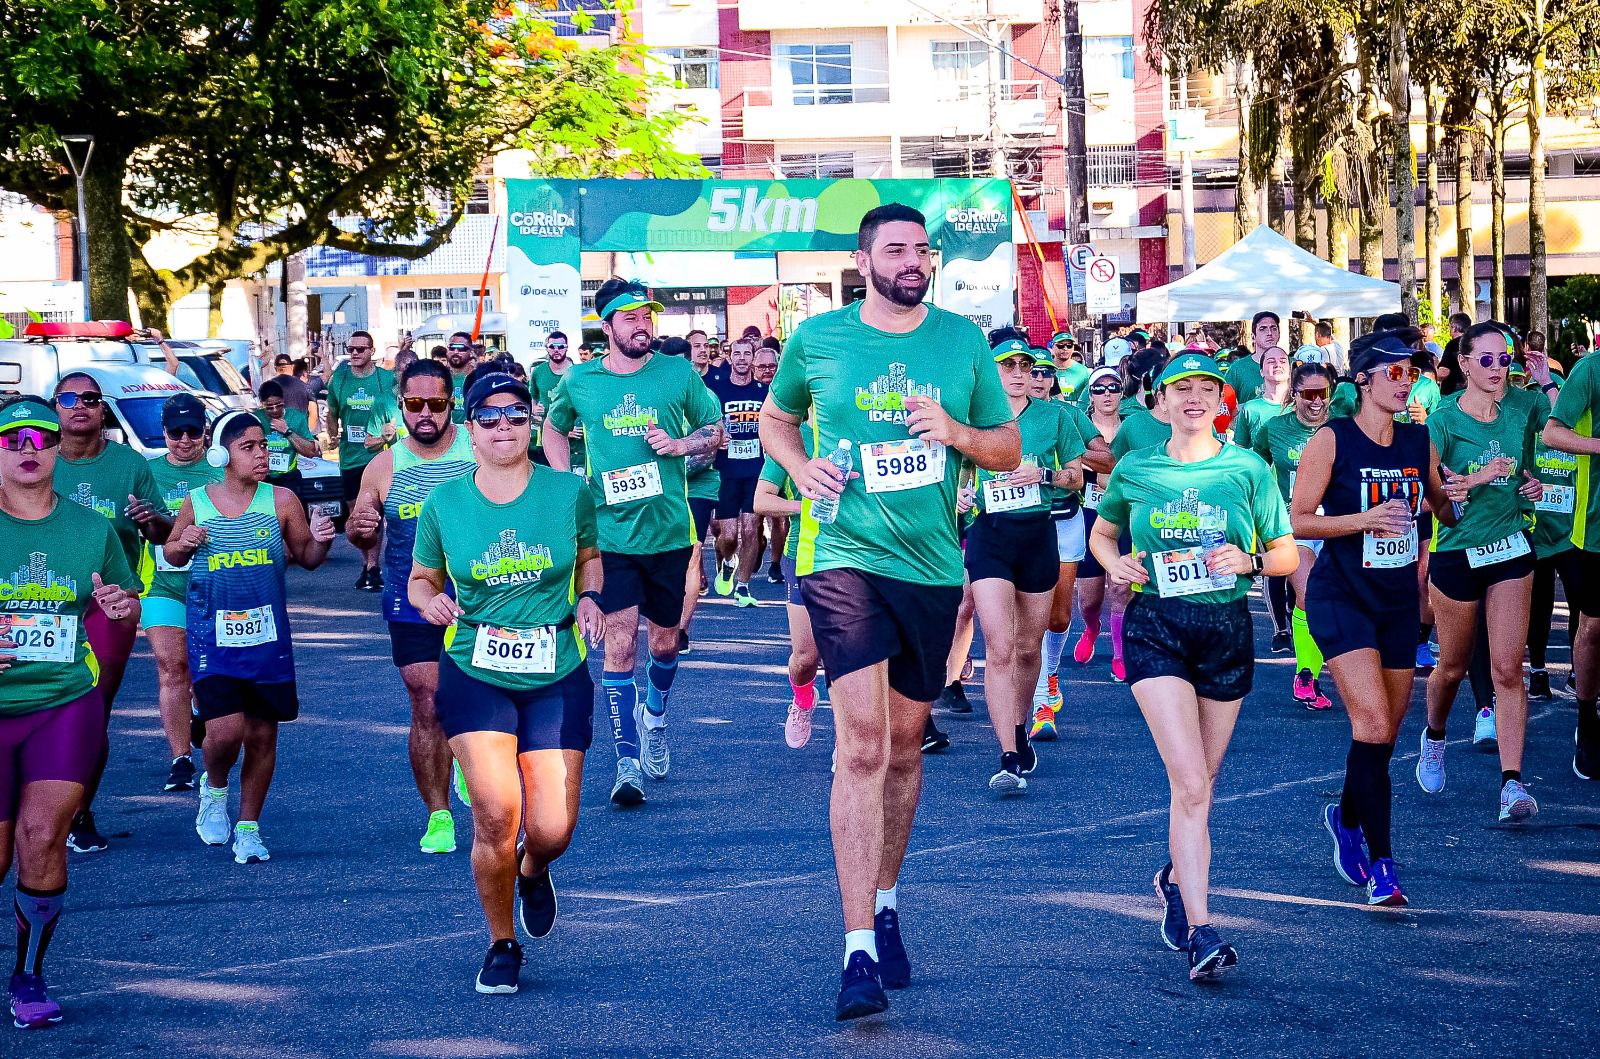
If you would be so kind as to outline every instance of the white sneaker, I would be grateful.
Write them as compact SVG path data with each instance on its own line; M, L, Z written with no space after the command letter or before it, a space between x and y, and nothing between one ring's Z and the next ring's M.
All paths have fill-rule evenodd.
M214 795L207 781L208 774L202 773L198 781L199 805L194 829L206 845L221 845L227 842L231 829L228 813L228 794L226 790Z
M666 732L666 718L650 716L644 703L640 702L635 705L634 718L639 740L641 765L645 776L652 780L661 780L667 776L670 768L671 758Z
M792 749L801 749L807 745L812 733L812 716L813 710L803 709L794 703L790 703L785 726L785 744Z
M1446 776L1444 761L1448 741L1429 739L1425 726L1420 737L1420 754L1416 767L1416 777L1421 787L1426 793L1435 794L1442 792L1445 786Z
M240 824L233 829L234 840L232 846L235 862L241 865L270 861L270 854L261 840L259 826Z
M1521 822L1538 813L1538 806L1536 801L1519 780L1509 780L1503 785L1500 795L1498 818L1500 822Z
M1497 733L1494 707L1488 707L1477 712L1474 730L1473 743L1474 747L1488 752L1497 748Z

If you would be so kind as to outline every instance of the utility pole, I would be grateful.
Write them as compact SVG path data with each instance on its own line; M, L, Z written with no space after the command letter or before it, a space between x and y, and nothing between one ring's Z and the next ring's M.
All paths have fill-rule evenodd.
M1067 181L1066 232L1068 246L1089 242L1087 192L1086 96L1083 72L1083 44L1078 0L1062 0L1064 57L1062 102L1066 136L1065 164ZM1075 296L1069 303L1069 319L1074 330L1083 330L1089 325L1086 302ZM1080 345L1085 345L1089 339L1088 334L1079 334Z
M1186 276L1197 268L1197 256L1193 169L1193 153L1189 145L1189 128L1181 128L1180 145L1180 195L1182 226L1183 271ZM1179 94L1179 121L1187 126L1189 105L1188 90L1188 73L1186 69L1179 72L1178 82Z
M999 112L1001 85L1001 60L1004 49L1004 27L996 18L994 12L994 0L986 0L985 34L987 45L985 60L989 138L989 162L991 175L1003 179L1009 177L1009 166L1004 147L1004 133L1000 123Z
M77 241L82 290L82 316L84 321L92 320L90 274L88 250L88 224L85 203L84 176L91 159L94 146L94 137L86 135L67 135L62 137L64 149L75 177L77 214ZM81 160L74 155L74 147L83 151Z

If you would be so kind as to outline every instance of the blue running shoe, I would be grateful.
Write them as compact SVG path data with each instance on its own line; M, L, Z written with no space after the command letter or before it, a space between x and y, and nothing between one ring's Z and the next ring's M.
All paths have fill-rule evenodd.
M875 941L878 953L878 966L881 983L885 989L902 989L909 986L911 979L911 969L898 924L898 918L896 909L883 909L874 915Z
M1433 646L1426 641L1417 645L1416 654L1416 668L1430 670L1436 667L1437 660Z
M1163 912L1160 924L1160 936L1164 945L1172 951L1186 951L1188 947L1188 924L1179 886L1170 879L1173 865L1169 862L1154 876L1154 886L1159 899L1163 902Z
M1368 905L1390 907L1403 907L1409 903L1398 883L1395 866L1392 858L1377 858L1372 863L1370 876L1366 884Z
M1208 924L1195 928L1189 940L1189 977L1191 981L1215 981L1238 967L1239 956L1232 946L1221 940L1216 930Z
M1341 878L1352 886L1365 886L1368 882L1370 871L1364 847L1364 837L1360 828L1346 828L1342 826L1339 803L1333 803L1326 806L1323 815L1324 826L1334 841L1333 856L1335 869Z
M836 1004L836 1021L846 1021L886 1011L890 1005L880 979L877 964L865 951L857 950L851 954L848 962L841 975L841 985Z

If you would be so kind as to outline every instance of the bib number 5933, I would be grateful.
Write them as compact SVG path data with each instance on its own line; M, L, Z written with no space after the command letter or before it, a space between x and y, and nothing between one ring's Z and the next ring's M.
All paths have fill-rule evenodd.
M619 469L604 471L602 475L603 494L607 505L623 504L662 495L663 489L659 466L652 462Z

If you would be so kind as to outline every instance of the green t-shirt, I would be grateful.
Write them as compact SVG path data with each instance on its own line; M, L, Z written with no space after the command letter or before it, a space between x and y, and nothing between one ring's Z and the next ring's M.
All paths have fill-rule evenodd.
M457 374L452 369L452 395L453 399L452 412L452 419L454 423L461 424L465 422L466 417L464 385L470 371Z
M1030 398L1017 419L1021 442L1021 464L1057 470L1083 455L1086 449L1082 435L1068 413L1068 407L1058 402ZM1012 514L1044 513L1050 511L1057 489L1040 484L1038 488L1039 501L1022 507L1007 509ZM974 510L982 513L987 511L988 491L985 484L1003 475L979 468L976 473L977 500Z
M225 469L213 467L203 456L188 464L173 464L165 453L148 459L149 469L164 500L163 511L175 519L191 490L224 480ZM166 561L163 546L145 543L139 571L146 595L182 602L186 599L188 580L188 563L181 569L172 568ZM305 420L305 413L299 412L300 419Z
M576 556L579 549L597 547L594 501L581 478L534 464L526 489L516 500L501 505L484 498L471 473L442 483L431 491L417 520L414 559L422 567L447 572L463 615L446 632L446 651L463 671L487 683L519 691L552 685L584 663L587 654L581 633L572 622L576 600ZM473 665L481 625L521 630L555 626L556 655L553 673L510 672Z
M1254 437L1268 421L1285 413L1285 406L1265 398L1257 398L1241 404L1233 422L1233 437L1234 443L1249 449L1255 449Z
M1225 384L1233 388L1237 401L1241 406L1260 397L1264 381L1260 363L1254 355L1246 354L1241 350L1242 355L1230 362L1224 377Z
M656 554L695 544L689 509L685 458L658 456L644 438L649 426L656 425L677 439L721 421L722 406L685 359L652 354L637 371L622 376L609 370L603 358L574 366L566 372L547 410L548 420L557 431L568 432L580 422L586 430L585 456L603 550L632 555ZM613 502L606 503L607 472L635 469L632 475L613 476L612 482L625 486L640 486L638 500L613 490Z
M979 429L996 428L1013 418L984 334L970 320L930 305L921 324L911 332L892 335L862 322L860 302L805 320L787 343L769 397L783 411L802 418L812 412L815 452L830 453L842 437L853 441L852 463L861 476L847 482L833 523L820 524L810 515L812 502L804 499L796 563L799 574L848 567L911 583L954 586L964 583L964 569L957 535L956 496L961 457L943 450L898 455L871 447L903 445L912 438L905 425L909 396L931 396L953 419ZM910 488L867 490L869 480L892 485L894 472L925 468L930 475L939 459L944 461L942 477Z
M1124 397L1118 404L1118 414L1124 419L1150 410L1146 405L1142 397L1137 396L1133 397Z
M100 455L86 460L72 461L58 454L53 477L54 489L59 495L103 516L109 521L122 549L128 570L138 570L145 543L135 522L124 513L130 495L147 502L159 512L166 512L165 502L147 461L128 446L117 442L107 442Z
M286 407L283 416L288 434L279 433L271 428L270 419L264 411L258 410L254 413L266 435L270 463L276 465L276 469L269 469L269 478L277 478L298 470L299 455L290 441L290 436L297 436L309 441L313 440L307 412Z
M566 372L558 374L551 369L547 362L539 362L530 374L530 392L535 401L545 406L547 416L549 406L553 402L556 390L561 380L566 377ZM586 458L581 424L575 436L569 437L570 464L573 468L581 469L585 466ZM536 448L542 447L542 430L534 430L532 445ZM538 425L542 428L542 420Z
M1551 416L1582 437L1591 438L1596 434L1595 411L1600 404L1600 356L1590 354L1581 357L1573 364L1561 389ZM1584 550L1600 552L1600 484L1594 481L1594 456L1576 455L1577 466L1574 478L1577 493L1571 540L1575 546Z
M777 489L780 495L786 499L793 500L798 496L792 480L782 466L770 456L764 456L762 469L757 480L771 482ZM788 533L784 548L784 555L791 560L795 560L799 534L797 522L791 518ZM803 430L802 434L804 438L809 438L809 433Z
M338 443L340 469L348 470L366 467L376 453L367 449L364 442L368 436L380 433L384 424L391 423L398 429L403 425L395 392L395 378L392 372L378 366L369 376L357 377L347 365L341 365L333 373L327 386L326 398L330 415L337 417L341 434Z
M1080 363L1072 361L1067 368L1057 371L1057 382L1063 400L1079 407L1083 406L1087 399L1087 385L1091 370Z
M89 692L97 684L100 670L87 641L84 617L92 602L92 575L135 591L139 585L110 521L62 498L48 516L38 520L20 520L0 510L0 614L8 615L9 638L20 644L24 636L43 653L72 636L71 660L32 659L15 661L0 677L0 716L16 716L61 706ZM53 618L75 629L54 627ZM7 653L21 654L15 647Z
M1537 557L1541 559L1556 555L1573 547L1572 537L1575 514L1578 508L1576 488L1580 456L1546 447L1537 433L1534 440L1534 476L1546 486L1545 494L1536 506L1532 543Z
M1196 463L1179 463L1162 448L1141 449L1115 465L1098 510L1100 518L1130 529L1134 552L1146 551L1145 566L1152 579L1147 586L1133 585L1135 591L1157 592L1162 569L1157 553L1200 548L1202 529L1222 529L1228 542L1248 551L1260 551L1268 543L1291 533L1285 503L1265 463L1253 452L1225 443L1215 457ZM1182 598L1198 602L1225 603L1244 598L1250 590L1252 578L1238 575L1231 587L1187 595Z
M1320 427L1310 427L1301 422L1297 414L1290 412L1271 418L1252 437L1252 449L1273 468L1285 504L1291 499L1296 471L1305 445Z
M688 470L688 485L690 499L717 501L720 497L721 474L713 461L698 469L692 468ZM700 377L703 384L705 377Z
M1111 444L1112 457L1119 461L1130 452L1140 449L1165 444L1171 437L1172 431L1170 423L1161 421L1147 410L1143 410L1126 417Z
M1529 527L1533 504L1522 499L1517 492L1523 469L1534 469L1534 417L1527 403L1502 400L1497 418L1487 424L1462 411L1458 400L1446 399L1426 424L1442 465L1461 475L1474 473L1499 456L1509 457L1516 463L1511 475L1471 490L1455 527L1446 527L1436 521L1431 551L1449 551L1491 545ZM1543 417L1536 420L1542 427Z

